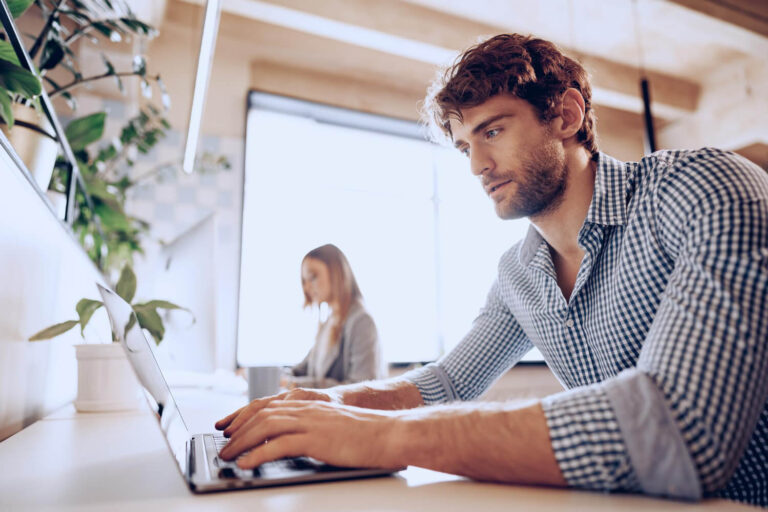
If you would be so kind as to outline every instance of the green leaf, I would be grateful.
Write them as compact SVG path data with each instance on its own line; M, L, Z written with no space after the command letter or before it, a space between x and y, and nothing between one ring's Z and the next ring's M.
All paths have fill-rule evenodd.
M101 179L101 178L89 176L85 180L87 192L92 196L97 198L109 204L112 208L122 212L122 210L114 194L109 191L108 188L109 183Z
M123 268L115 290L117 294L127 302L130 303L133 299L136 291L137 283L136 276L130 265L125 265Z
M155 308L168 309L170 310L175 309L189 311L187 308L179 306L175 304L168 301L162 300L152 300L145 303L137 304L135 305L137 306Z
M93 22L92 27L102 34L108 38L110 38L114 29L111 28L106 24L102 22Z
M86 171L86 167L89 159L89 153L84 149L80 149L78 150L73 150L74 155L79 163L81 167L81 171ZM90 169L87 169L87 172L82 172L84 178L92 174Z
M115 208L111 205L106 203L95 204L94 207L95 212L99 217L103 227L110 231L117 230L126 231L130 231L133 229L127 216L124 212Z
M143 77L146 75L146 69L147 67L146 60L142 55L137 55L133 57L132 65L132 69L133 73L137 74Z
M66 332L80 323L76 320L71 320L69 321L63 322L44 329L30 337L28 341L38 341L50 339Z
M0 116L5 123L9 128L14 126L14 118L11 106L11 100L8 91L0 86Z
M10 42L4 40L0 40L0 59L8 61L18 66L21 66L20 62L16 53L13 47Z
M155 340L156 344L159 345L163 338L164 334L164 326L161 318L155 309L150 307L138 305L133 307L141 327L148 330Z
M152 300L145 303L141 304L134 305L134 307L138 306L143 307L147 307L157 309L176 310L180 310L189 313L192 318L192 324L196 323L196 318L192 311L187 308L177 305L168 301L162 300Z
M127 176L123 176L121 179L113 183L113 185L123 192L123 193L135 183ZM114 147L110 145L110 149L111 147L114 152Z
M88 24L92 19L85 13L75 10L61 9L60 12L65 15L69 16L73 18L77 18L82 24Z
M29 98L39 95L41 91L41 84L39 79L31 72L15 64L6 60L0 60L0 85L9 91L23 95Z
M120 141L124 146L130 143L138 136L138 132L133 122L131 122L123 127L122 131L121 129Z
M11 13L12 17L15 19L25 12L27 8L29 8L34 1L35 0L8 0L7 3L8 8Z
M66 102L71 110L76 111L77 109L78 104L76 99L68 92L65 92L61 94L65 99Z
M40 62L40 69L42 70L55 68L62 60L65 55L64 49L60 43L54 39L49 39L44 46Z
M131 314L129 320L126 325L123 335L124 338L127 334L136 323L137 319L135 312L133 313L135 314Z
M157 30L151 26L142 22L135 18L131 17L124 17L119 20L128 27L132 32L139 34L143 34L148 36L153 37L157 34Z
M76 304L76 310L80 319L81 332L81 336L83 335L83 331L90 320L94 312L102 306L102 302L83 298Z
M107 74L110 75L114 75L116 72L115 68L103 52L102 55L101 53L102 61L105 65L107 69Z
M77 119L69 123L65 130L66 136L73 150L77 150L82 149L101 138L103 134L106 115L106 112L99 112Z

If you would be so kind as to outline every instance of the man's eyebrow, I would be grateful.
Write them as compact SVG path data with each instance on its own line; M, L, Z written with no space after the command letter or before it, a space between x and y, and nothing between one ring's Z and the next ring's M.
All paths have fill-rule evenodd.
M473 128L471 133L474 135L482 131L486 128L491 124L501 119L514 115L510 113L501 113L503 114L498 114L486 119ZM461 140L457 140L454 144L455 147L458 147L465 142Z

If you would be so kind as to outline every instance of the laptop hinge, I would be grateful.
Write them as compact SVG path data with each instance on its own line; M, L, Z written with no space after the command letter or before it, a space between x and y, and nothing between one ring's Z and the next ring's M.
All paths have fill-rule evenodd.
M190 481L195 473L196 469L195 444L192 438L186 441L187 453L187 458L188 462L187 466L188 470L188 478Z

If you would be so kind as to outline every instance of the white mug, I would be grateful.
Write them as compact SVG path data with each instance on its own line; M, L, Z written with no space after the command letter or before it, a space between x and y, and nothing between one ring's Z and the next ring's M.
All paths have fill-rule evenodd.
M283 371L281 367L277 366L264 366L260 367L248 367L248 386L249 400L260 398L277 394L280 390L280 379Z

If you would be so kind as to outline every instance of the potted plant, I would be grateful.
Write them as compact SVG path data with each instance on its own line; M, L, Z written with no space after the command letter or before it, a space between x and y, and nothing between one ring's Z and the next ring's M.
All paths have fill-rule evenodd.
M135 408L138 389L133 372L118 341L117 334L112 332L113 343L86 343L75 345L76 356L78 363L78 389L75 406L80 412L122 410ZM132 304L139 327L149 332L158 346L162 342L165 332L164 323L158 309L190 311L166 300L152 300L145 302ZM77 320L68 320L46 328L30 337L28 341L39 341L51 339L64 333L79 325L81 334L85 340L85 329L96 311L104 305L101 301L84 298L76 304ZM129 303L133 301L137 286L136 276L130 266L124 266L115 290L117 294Z
M106 113L96 113L68 124L65 131L74 151L86 190L91 199L93 210L86 203L84 194L80 190L76 195L76 213L73 225L73 230L91 259L108 275L116 275L124 266L133 264L134 255L143 253L143 238L149 235L150 223L126 213L125 202L130 189L153 179L161 180L168 175L180 171L180 160L159 163L151 169L134 178L129 171L134 167L136 155L147 154L165 137L170 127L161 110L148 103L137 115L127 121L115 139L97 147L92 144L100 139L103 133ZM226 157L203 153L195 161L195 172L210 173L228 170L231 166ZM57 165L50 188L64 193L68 175L66 163L62 158ZM95 226L98 219L99 229Z
M76 105L73 90L86 84L111 77L115 79L120 90L124 91L122 78L130 76L139 77L143 94L151 95L151 82L155 82L161 90L164 104L169 100L159 75L148 75L145 57L138 55L134 56L130 69L117 70L108 57L103 53L104 73L86 76L81 72L74 48L84 36L97 45L102 37L117 43L132 35L152 37L157 33L152 27L137 19L125 2L120 0L91 0L87 2L76 0L13 0L7 3L14 19L34 10L42 17L42 28L34 38L28 53L36 67L36 71L45 83L46 94L51 98L62 96L74 111ZM17 120L15 131L5 115L1 118L5 121L4 130L22 159L35 177L42 190L47 191L56 158L57 146L55 137L48 121L38 104L22 101L20 97L13 97L8 109L2 108ZM6 59L16 59L15 52L4 36L0 43L0 56ZM68 81L60 83L50 77L49 72L56 69L65 70L70 76ZM17 65L19 60L9 60ZM38 9L29 9L34 4Z
M22 67L12 45L3 39L0 43L0 119L2 130L13 146L39 186L44 190L47 188L57 151L57 143L49 122L42 114L38 99L42 89L39 78L32 72ZM31 2L11 1L9 7L13 17L19 16ZM15 123L19 128L12 130Z
M93 152L86 147L102 138L107 113L99 112L76 119L65 128L65 135L75 155L85 189L76 191L73 230L91 259L108 276L115 276L124 265L132 264L135 253L143 253L141 238L148 233L149 223L125 213L126 194L130 188L152 176L161 176L179 165L168 162L134 180L128 171L133 166L136 153L147 153L164 137L170 126L159 108L148 102L123 127L118 138ZM164 112L170 107L170 98L159 75L148 74L146 59L140 54L133 55L130 69L117 69L105 52L101 54L104 72L84 75L78 63L78 46L84 38L98 45L100 41L123 42L134 36L152 38L157 32L153 27L137 19L124 0L10 0L9 5L14 17L40 15L41 28L33 34L29 54L37 67L49 98L62 97L74 111L78 107L74 93L80 86L106 79L113 79L121 92L125 92L123 78L138 77L143 97L151 99L153 82L161 92L160 103ZM48 195L55 209L63 210L69 177L68 161L60 157L56 162L51 180L51 164L43 166L49 173L39 173L38 182ZM196 170L216 171L230 167L226 158L203 154L196 160ZM6 53L16 58L9 43L0 40L0 56ZM50 76L53 71L59 72L55 80ZM23 124L35 128L34 123Z

